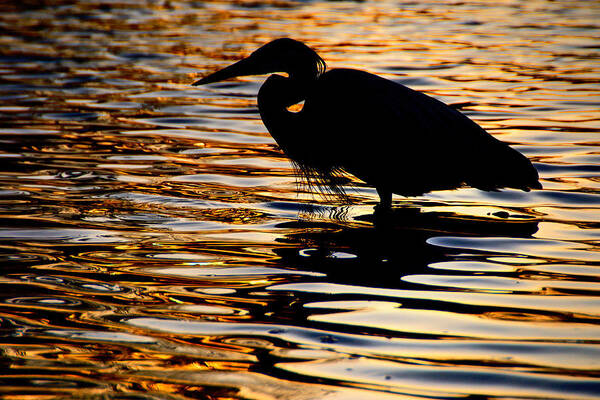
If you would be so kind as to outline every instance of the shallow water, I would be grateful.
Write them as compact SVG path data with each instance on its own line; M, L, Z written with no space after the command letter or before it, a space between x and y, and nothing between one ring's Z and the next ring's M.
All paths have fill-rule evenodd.
M4 398L235 399L547 398L573 399L600 398L600 84L600 4L587 1L413 2L235 1L89 1L56 1L47 6L18 3L0 5L0 223L2 368L0 391ZM352 205L325 198L296 185L294 171L261 124L254 97L264 77L248 77L195 89L190 82L279 36L291 36L312 45L332 67L353 67L375 72L456 105L493 134L528 155L540 173L543 190L486 192L470 189L436 192L413 198L395 198L393 217L382 221L372 217L376 191L357 182L348 190Z

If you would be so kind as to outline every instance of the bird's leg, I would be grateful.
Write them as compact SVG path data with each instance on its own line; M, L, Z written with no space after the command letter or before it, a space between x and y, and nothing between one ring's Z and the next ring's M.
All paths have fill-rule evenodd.
M380 203L376 206L376 210L387 210L391 209L392 201L392 192L381 188L376 188L378 194L380 198Z

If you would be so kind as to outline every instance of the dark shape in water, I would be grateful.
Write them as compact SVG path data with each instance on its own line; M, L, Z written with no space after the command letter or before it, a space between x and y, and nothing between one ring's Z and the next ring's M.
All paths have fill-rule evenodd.
M258 106L262 120L273 137L304 175L308 183L316 182L322 191L344 194L338 176L347 171L376 188L380 198L380 207L386 209L391 206L392 193L408 196L418 195L434 190L452 189L466 185L485 190L509 187L525 190L541 188L537 171L525 156L492 136L462 113L429 96L384 78L362 71L350 69L335 69L325 72L326 64L314 51L301 42L287 38L281 38L264 45L245 58L192 84L202 85L240 76L285 72L289 77L273 74L261 86L258 95ZM305 101L302 111L296 113L290 112L287 107Z
M456 260L459 254L466 254L463 248L448 248L429 244L429 239L444 236L460 238L530 238L538 231L538 223L535 219L517 218L497 219L469 216L448 212L423 212L419 205L408 207L398 207L381 214L355 216L354 220L370 222L374 224L349 224L344 221L337 222L331 218L327 222L304 220L287 221L276 225L280 228L290 229L290 233L277 240L286 245L273 250L281 257L282 265L291 269L327 273L327 282L388 288L407 287L406 283L399 280L399 276L431 273L428 264L443 261ZM335 253L350 254L356 257L334 257ZM364 273L368 265L368 274Z

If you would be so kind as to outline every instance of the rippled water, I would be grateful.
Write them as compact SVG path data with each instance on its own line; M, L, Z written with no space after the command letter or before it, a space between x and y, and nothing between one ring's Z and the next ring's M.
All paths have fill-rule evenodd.
M227 399L548 398L569 399L600 398L600 84L600 4L592 1L405 2L243 1L56 1L50 2L9 2L0 4L0 223L2 369L0 392L4 398ZM544 190L486 192L470 189L436 192L416 198L395 198L393 218L381 222L371 215L378 195L358 182L349 190L352 206L325 199L296 185L293 170L264 128L256 110L255 95L264 77L249 77L199 88L188 86L197 78L282 35L310 43L332 67L356 67L383 75L456 105L493 134L525 153L539 170Z

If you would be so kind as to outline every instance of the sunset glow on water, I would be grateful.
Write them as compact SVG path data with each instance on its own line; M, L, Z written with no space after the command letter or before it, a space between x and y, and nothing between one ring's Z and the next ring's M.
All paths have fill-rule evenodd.
M44 6L13 2L0 6L0 285L1 367L0 396L7 399L423 399L485 398L600 399L600 83L600 4L592 1L361 1L56 1ZM526 192L512 189L490 192L469 188L434 192L416 197L394 197L394 212L383 222L372 215L378 199L375 189L351 177L346 188L350 204L297 183L295 171L267 131L258 114L255 95L266 76L251 76L200 87L190 86L196 79L232 63L277 37L292 37L314 48L332 68L356 68L378 74L455 106L493 135L526 155L538 170L543 189Z

